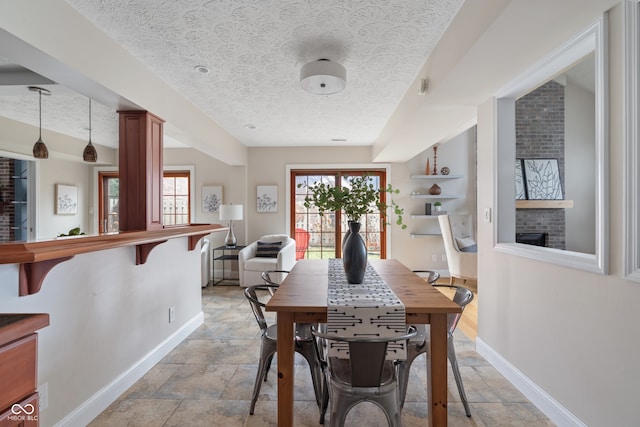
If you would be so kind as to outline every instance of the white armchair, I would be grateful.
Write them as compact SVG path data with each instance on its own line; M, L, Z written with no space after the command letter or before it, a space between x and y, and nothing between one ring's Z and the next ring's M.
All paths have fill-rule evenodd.
M269 270L281 270L290 271L293 267L296 261L296 241L287 235L264 235L259 240L250 244L241 250L238 254L239 281L240 286L244 287L264 283L260 273ZM275 257L270 257L256 256L258 249L258 241L266 243L282 242L281 248Z
M438 218L444 244L445 252L447 259L450 276L450 284L454 284L456 278L460 279L464 281L470 280L477 281L477 257L476 244L471 234L471 217L468 215L439 215Z

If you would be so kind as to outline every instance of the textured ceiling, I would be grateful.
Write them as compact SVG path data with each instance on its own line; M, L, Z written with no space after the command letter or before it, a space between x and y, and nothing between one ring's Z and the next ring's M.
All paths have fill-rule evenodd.
M410 87L431 51L457 12L464 0L220 0L66 0L70 5L238 140L248 146L369 145L375 141L401 99ZM87 135L87 101L85 97L62 90L57 95L53 89L54 96L43 98L43 126L84 139ZM347 69L347 87L342 93L328 96L311 95L301 89L299 81L300 66L321 57L338 62ZM94 142L110 146L117 145L117 118L112 110L94 105ZM37 94L24 90L25 94L16 97L11 104L0 106L0 114L37 125ZM207 75L193 69L200 64L211 69ZM51 110L60 111L64 104L64 118L53 117ZM11 60L3 60L6 67Z

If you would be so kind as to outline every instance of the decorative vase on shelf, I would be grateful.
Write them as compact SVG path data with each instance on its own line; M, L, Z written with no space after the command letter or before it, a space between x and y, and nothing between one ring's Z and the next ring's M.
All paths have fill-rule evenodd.
M349 223L349 233L344 242L342 256L344 269L348 283L355 284L359 284L363 282L367 263L367 251L365 243L359 233L361 225L359 222L351 221Z
M434 195L440 195L441 193L441 189L437 184L433 184L429 189L429 194Z

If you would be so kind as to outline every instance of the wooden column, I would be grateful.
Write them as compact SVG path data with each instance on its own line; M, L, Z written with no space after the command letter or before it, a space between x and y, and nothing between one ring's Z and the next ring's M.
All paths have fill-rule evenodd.
M119 201L120 231L155 230L162 228L162 213L163 143L163 120L147 111L120 111L119 171Z

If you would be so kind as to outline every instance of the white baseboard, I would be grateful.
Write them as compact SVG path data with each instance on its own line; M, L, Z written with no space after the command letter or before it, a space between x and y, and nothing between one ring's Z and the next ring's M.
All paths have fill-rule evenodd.
M186 323L182 327L124 372L84 402L55 425L57 427L71 427L89 424L94 419L101 413L123 393L140 379L146 373L165 356L200 326L204 321L204 315L201 311Z
M554 423L559 427L587 427L586 424L573 414L503 357L483 341L480 337L476 337L476 351L488 361L493 366L542 412Z

